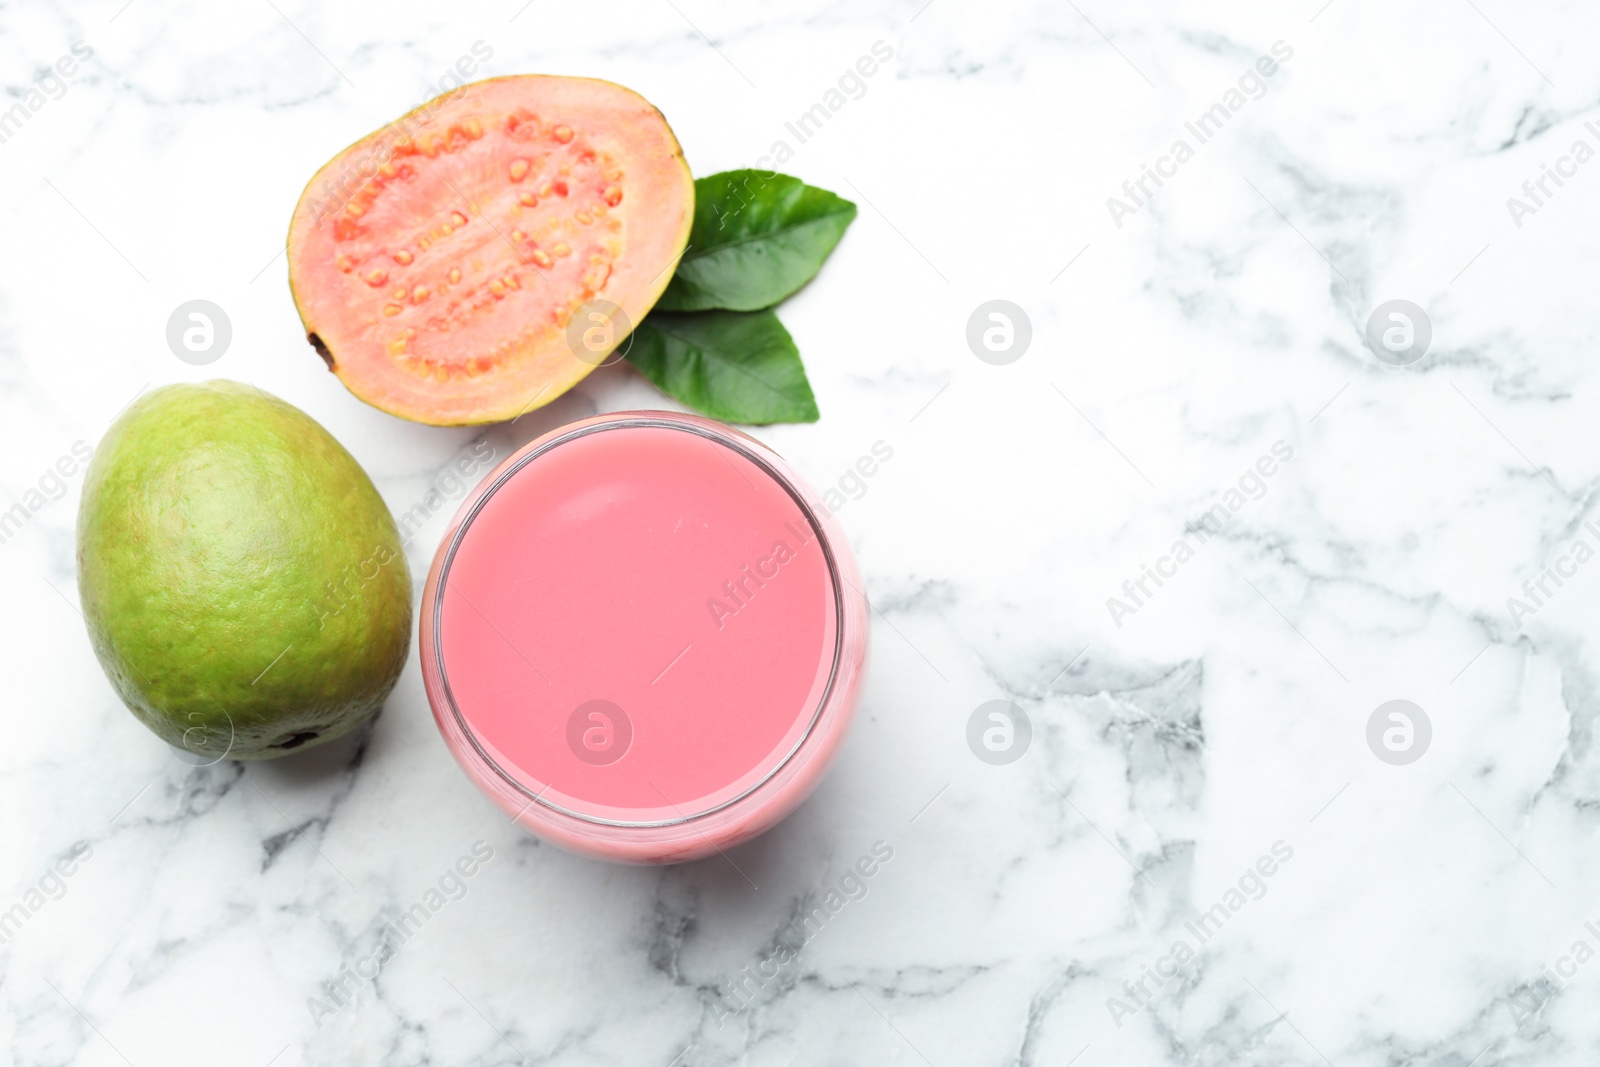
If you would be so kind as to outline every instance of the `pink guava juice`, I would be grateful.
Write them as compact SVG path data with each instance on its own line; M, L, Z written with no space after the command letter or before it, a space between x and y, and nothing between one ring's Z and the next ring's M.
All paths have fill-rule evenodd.
M547 434L510 456L464 501L439 547L424 590L419 641L425 686L439 729L468 776L523 828L570 850L620 862L669 863L700 858L747 840L779 822L811 792L841 742L861 689L868 643L868 610L850 547L837 523L795 471L765 445L714 420L668 412L624 412L583 420Z

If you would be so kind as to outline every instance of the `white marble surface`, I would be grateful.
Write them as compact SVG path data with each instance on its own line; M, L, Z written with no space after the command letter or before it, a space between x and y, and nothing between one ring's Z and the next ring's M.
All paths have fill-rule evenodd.
M1587 564L1520 620L1506 602L1600 525L1596 273L1600 239L1600 161L1560 164L1578 139L1600 148L1600 13L1592 5L1354 0L1150 5L895 0L786 6L695 0L593 4L6 0L0 6L5 108L80 40L94 55L0 147L0 507L24 502L30 518L0 549L9 691L0 759L0 910L21 903L26 920L0 948L0 1061L22 1064L753 1064L1593 1064L1600 1055L1600 962L1585 962L1600 929L1599 564ZM824 485L881 439L895 455L843 511L876 607L873 668L858 721L828 781L788 823L733 855L753 886L721 858L674 869L616 868L562 854L515 831L467 782L436 735L413 658L380 720L359 740L267 765L188 767L134 721L104 682L75 609L72 523L82 477L47 474L149 384L221 376L248 380L305 408L356 453L397 513L414 506L473 434L401 423L350 397L303 342L276 252L303 182L333 151L427 96L476 41L493 49L483 71L598 75L637 88L664 110L698 174L754 162L879 39L895 57L782 168L859 201L862 213L817 283L781 309L807 358L823 421L760 433ZM1106 205L1280 40L1294 55L1119 228ZM479 843L493 858L339 1010L316 1020L307 1002L371 955L385 927ZM1142 575L1279 440L1294 454L1136 613L1114 620L1105 601ZM488 439L499 452L588 412L665 403L621 366ZM881 840L894 856L791 962L770 964L782 930ZM210 368L179 363L162 336L171 309L200 296L227 309L235 340ZM1402 297L1427 308L1434 340L1419 363L1387 367L1362 341L1373 308ZM993 297L1017 302L1032 319L1032 347L1007 367L980 362L964 341L968 314ZM1367 748L1367 717L1391 698L1421 705L1434 734L1420 761L1391 767ZM967 749L968 716L996 698L1025 708L1034 738L1020 761L991 767ZM1148 997L1124 990L1194 935L1187 924L1221 902L1227 922ZM1506 205L1547 164L1572 174L1520 219ZM1254 900L1228 892L1278 842L1291 852ZM419 578L447 516L442 510L408 548ZM778 975L736 1002L730 984L763 967ZM69 879L47 873L81 841Z

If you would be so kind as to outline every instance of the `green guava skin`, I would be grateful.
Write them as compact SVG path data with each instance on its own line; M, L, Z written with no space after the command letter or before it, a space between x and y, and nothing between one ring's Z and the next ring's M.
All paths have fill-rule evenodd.
M122 700L143 724L197 763L271 758L320 745L351 731L376 713L397 681L411 646L411 582L396 523L372 483L353 457L313 419L286 403L244 383L216 381L163 387L141 397L108 430L88 467L76 530L79 596L96 656Z

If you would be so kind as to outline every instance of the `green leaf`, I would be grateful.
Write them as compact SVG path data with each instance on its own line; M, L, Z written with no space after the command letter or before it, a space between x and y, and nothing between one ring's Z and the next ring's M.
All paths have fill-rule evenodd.
M771 310L747 313L720 310L691 314L652 313L635 331L626 359L662 391L703 413L722 420L750 424L817 421L819 413L797 349L790 335Z
M754 169L741 169L697 179L695 216L688 248L657 307L669 311L690 311L716 308L749 311L770 307L797 291L815 275L857 213L855 204L793 177Z

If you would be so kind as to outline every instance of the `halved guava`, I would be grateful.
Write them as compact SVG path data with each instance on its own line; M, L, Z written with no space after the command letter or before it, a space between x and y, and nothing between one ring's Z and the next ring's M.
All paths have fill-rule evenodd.
M692 225L694 188L681 148L661 113L636 93L607 81L555 76L511 76L472 83L430 101L344 150L316 174L298 203L287 240L291 287L311 344L351 391L366 402L399 416L437 426L508 420L555 399L595 368L649 311L670 280Z

